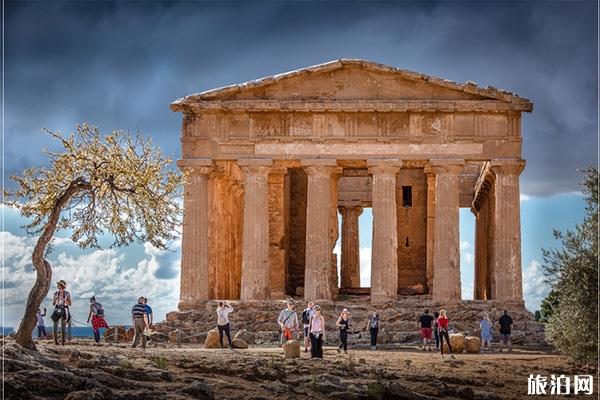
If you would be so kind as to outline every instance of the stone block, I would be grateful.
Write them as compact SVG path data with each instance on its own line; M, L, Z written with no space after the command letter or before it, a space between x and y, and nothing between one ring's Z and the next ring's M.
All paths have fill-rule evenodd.
M458 354L462 353L465 346L465 335L461 333L451 333L453 334L449 334L450 339L450 343L454 354ZM448 348L445 339L444 340L443 345L445 354L447 351L448 353Z
M465 348L468 353L479 353L481 348L481 341L479 337L472 336L468 336L466 337L465 338Z
M296 340L290 340L283 344L282 348L284 353L284 357L287 358L300 358L300 342Z
M241 329L243 330L239 330L234 336L233 339L234 341L239 339L249 344L254 344L255 342L255 334L250 332L245 329Z
M248 345L244 340L240 339L233 339L232 343L232 347L238 349L247 349L248 347Z
M211 348L220 348L219 335L218 330L214 329L208 332L206 339L204 343L204 348L210 349ZM223 341L226 341L225 337Z

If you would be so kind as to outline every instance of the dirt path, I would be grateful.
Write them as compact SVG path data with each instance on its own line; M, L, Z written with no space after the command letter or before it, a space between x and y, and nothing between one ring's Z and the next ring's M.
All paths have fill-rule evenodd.
M5 345L6 385L7 394L18 394L23 399L45 398L52 399L213 399L425 399L429 398L482 399L518 399L527 397L527 379L530 374L548 376L552 374L581 375L587 372L577 368L564 357L541 350L516 349L513 353L471 354L459 355L456 360L441 360L440 354L425 352L410 347L389 351L350 350L348 354L338 354L334 348L326 348L323 360L310 359L308 354L302 353L300 359L284 359L278 348L252 348L244 350L210 350L198 348L150 348L145 351L114 345L92 346L90 342L81 342L63 347L41 344L39 355L22 350L10 342Z

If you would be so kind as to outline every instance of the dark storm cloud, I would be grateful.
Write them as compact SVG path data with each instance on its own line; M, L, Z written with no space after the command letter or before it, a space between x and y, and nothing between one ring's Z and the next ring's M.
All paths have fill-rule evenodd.
M87 121L105 130L121 128L149 133L164 150L178 156L180 116L168 110L170 101L187 94L339 58L362 58L459 81L470 80L517 92L535 103L534 113L523 117L524 157L529 161L521 183L524 193L541 195L578 189L576 167L596 162L597 99L597 75L596 2L448 3L377 3L367 2L281 3L137 2L115 3L104 2L10 3L6 4L5 40L6 164L8 173L42 162L38 149L48 144L39 132L44 127L69 131L76 122Z

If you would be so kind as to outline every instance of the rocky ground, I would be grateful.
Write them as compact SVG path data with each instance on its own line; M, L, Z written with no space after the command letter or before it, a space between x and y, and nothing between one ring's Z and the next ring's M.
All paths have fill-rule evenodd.
M406 346L392 350L350 350L348 354L340 354L332 347L326 348L323 360L312 360L303 352L300 359L284 359L281 350L275 347L253 347L243 350L211 350L189 346L178 348L167 344L145 350L133 349L124 344L105 344L95 347L90 340L76 340L63 347L44 342L38 345L39 353L25 350L9 339L4 339L4 386L6 399L46 399L89 400L120 399L124 400L183 399L428 399L438 398L459 399L517 399L527 397L527 377L531 374L551 375L556 374L574 375L587 373L547 348L520 347L512 353L462 354L455 360L441 360L439 354L420 351L417 347Z

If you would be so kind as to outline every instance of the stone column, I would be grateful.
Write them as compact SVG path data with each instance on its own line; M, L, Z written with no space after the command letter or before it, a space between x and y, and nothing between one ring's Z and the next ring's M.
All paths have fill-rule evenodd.
M436 176L434 171L429 168L425 168L425 172L427 181L427 209L426 213L427 217L426 226L426 236L427 240L426 249L426 274L428 293L431 294L433 285L433 271L435 234L435 190Z
M178 160L178 166L188 175L184 193L184 212L183 219L181 260L180 299L179 308L185 308L194 307L198 301L209 300L209 268L208 245L208 227L209 223L208 208L208 187L209 173L213 172L212 160L207 159L193 161L185 160Z
M459 201L458 174L463 170L464 160L452 159L431 160L431 169L436 173L435 205L433 275L433 300L461 300L460 262L459 212Z
M341 288L356 288L360 287L360 281L359 226L358 220L363 210L361 206L346 206L338 208L342 214L341 255Z
M268 202L269 220L269 235L270 253L269 258L270 280L270 291L272 299L285 299L286 270L287 237L286 220L286 187L285 183L287 174L287 169L273 167L269 174L269 198Z
M331 208L338 204L331 204L331 182L333 173L337 171L335 159L314 159L312 160L302 160L301 163L307 175L307 205L305 275L305 282L304 297L309 300L331 300L333 296L331 269L330 227L331 221Z
M371 301L379 301L392 300L397 298L398 285L397 220L396 189L396 177L401 165L401 160L368 160L369 171L373 176L373 193L372 197L373 231L371 273Z
M492 253L492 269L494 276L494 292L493 299L502 300L523 300L522 285L521 247L519 176L525 165L525 161L520 159L492 159L491 168L495 175L494 191L495 197L495 204L492 225L494 241L494 249Z
M241 294L240 299L245 300L264 300L270 298L269 259L269 226L268 203L268 176L272 163L271 159L239 159L238 163L245 175L244 184L244 201L243 224L242 253Z

